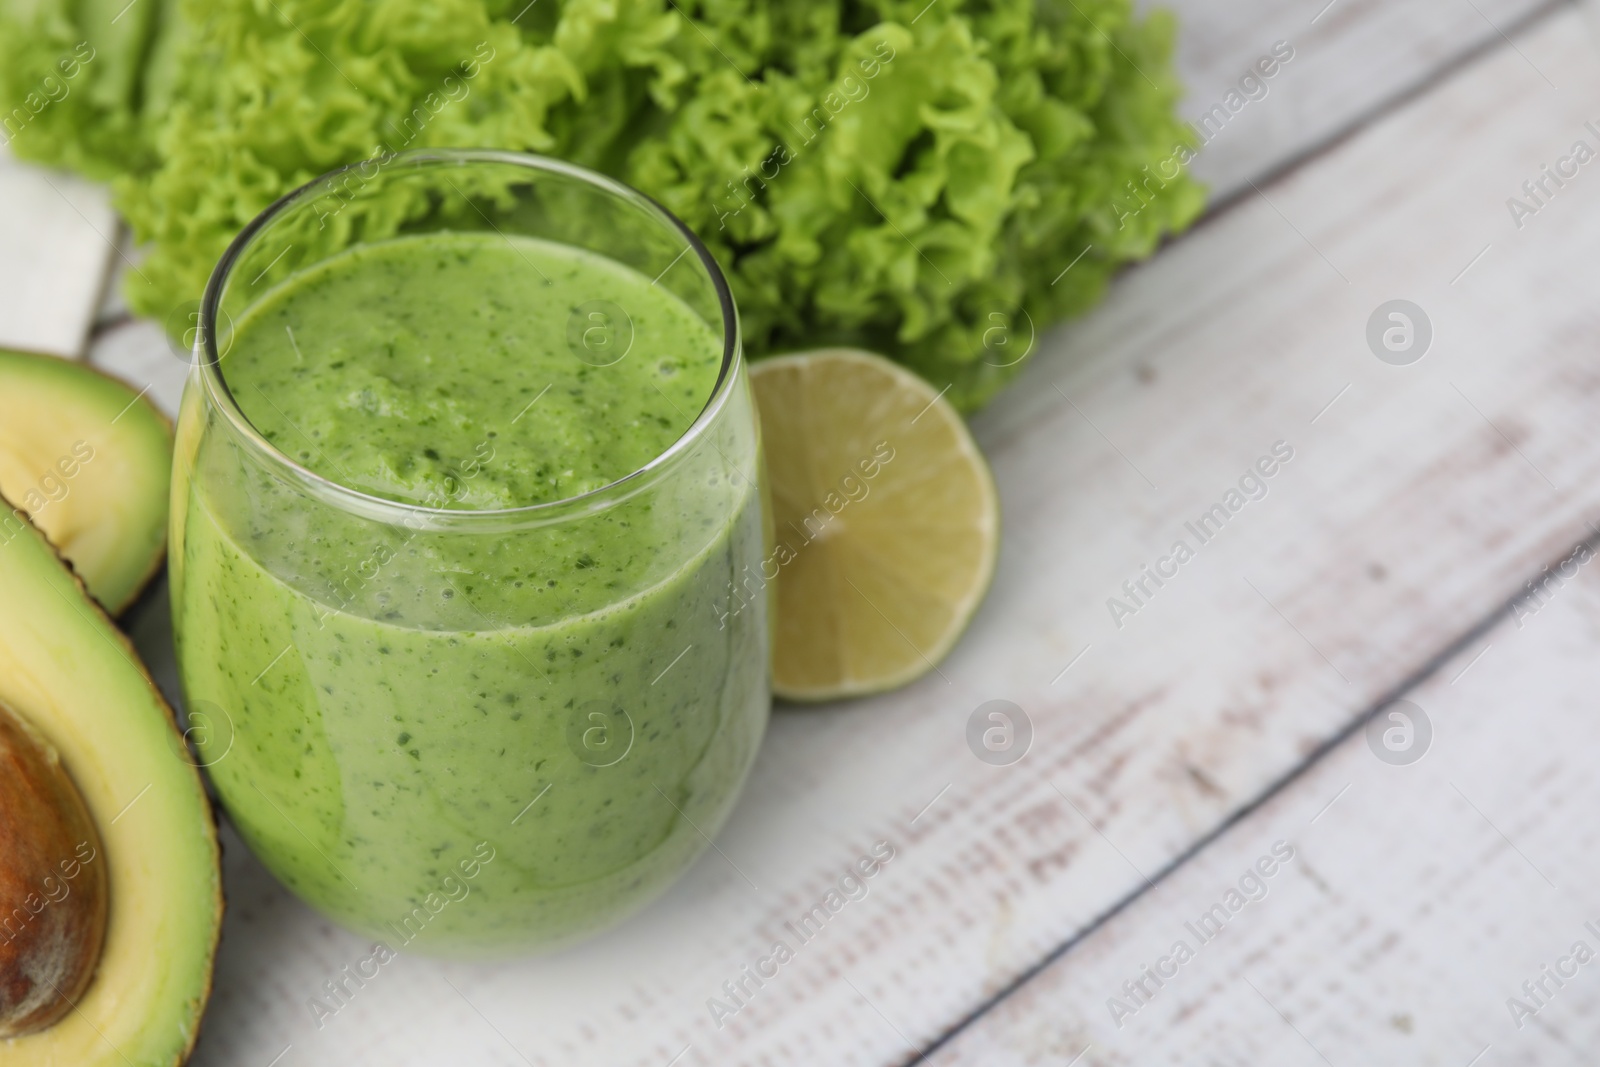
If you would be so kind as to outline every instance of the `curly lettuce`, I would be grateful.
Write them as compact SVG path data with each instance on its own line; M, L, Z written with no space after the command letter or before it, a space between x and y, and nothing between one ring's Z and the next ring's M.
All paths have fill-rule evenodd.
M1195 135L1173 112L1180 91L1171 73L1172 20L1161 12L1140 18L1125 0L248 0L0 0L0 102L0 135L19 155L112 180L117 204L147 253L125 294L135 311L159 317L197 296L230 238L279 195L334 167L405 147L486 146L550 153L605 171L659 199L702 236L731 278L752 356L833 342L884 350L943 388L962 409L976 409L1014 374L1035 331L1093 304L1118 265L1140 258L1199 214L1204 194L1183 172Z

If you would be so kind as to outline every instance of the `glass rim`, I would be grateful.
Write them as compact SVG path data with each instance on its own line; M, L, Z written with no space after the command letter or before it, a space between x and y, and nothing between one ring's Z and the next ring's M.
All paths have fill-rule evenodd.
M570 514L604 510L651 486L707 433L730 396L742 357L738 314L726 276L697 234L658 201L633 187L585 167L540 154L480 148L409 149L335 168L284 194L256 216L232 240L208 278L199 308L196 371L213 405L223 413L237 435L266 460L308 487L315 494L349 512L384 521L441 528L511 519L558 521ZM220 368L224 356L217 354L215 324L223 293L236 265L273 220L346 173L368 165L392 166L398 163L408 165L491 163L511 165L579 181L644 209L686 240L685 252L693 250L716 293L721 319L723 350L718 376L704 405L678 438L642 466L602 486L571 497L496 509L459 509L398 501L357 489L311 470L268 441L239 406ZM684 257L681 252L662 274Z

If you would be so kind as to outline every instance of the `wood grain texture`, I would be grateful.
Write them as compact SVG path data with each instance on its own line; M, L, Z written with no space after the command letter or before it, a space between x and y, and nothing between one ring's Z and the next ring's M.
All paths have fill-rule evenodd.
M1065 1064L1083 1053L1080 1066L1212 1064L1541 1065L1588 1063L1600 1034L1600 963L1577 964L1575 943L1600 954L1600 822L1600 781L1592 767L1600 742L1593 695L1600 686L1600 584L1593 559L1538 602L1524 602L1407 697L1431 719L1433 739L1419 763L1394 767L1375 758L1364 733L1351 738L1294 784L929 1059L936 1067ZM1203 946L1192 928L1280 840L1297 853ZM1180 941L1195 955L1159 986L1143 975ZM1123 987L1143 977L1146 990L1137 1001ZM1569 975L1558 983L1543 971L1558 966ZM1113 1014L1112 997L1135 1010Z
M1585 95L1553 90L1510 49L1497 52L1206 225L1118 284L1106 307L1072 329L1049 335L1022 381L976 422L1007 508L1001 573L972 630L938 675L877 700L778 714L743 804L711 852L657 906L612 934L552 958L484 967L400 957L319 1028L307 1004L340 969L369 951L289 898L239 846L228 850L230 911L214 1004L196 1063L332 1063L883 1064L907 1059L1163 868L1553 559L1600 500L1600 443L1585 433L1600 387L1592 355L1595 315L1586 278L1600 232L1587 173L1518 233L1502 201L1583 133ZM720 1030L706 1003L758 959L879 839L897 850L864 899L846 905ZM1119 630L1105 604L1281 440L1294 457ZM1421 303L1437 332L1427 359L1406 368L1379 363L1363 336L1372 309L1395 296ZM1033 749L1014 767L986 766L965 747L968 714L992 698L1012 699L1033 718ZM1558 82L1594 89L1584 42L1564 15L1516 42ZM1451 284L1487 243L1490 252Z
M1194 173L1211 184L1214 198L1231 197L1287 162L1313 151L1485 47L1499 49L1524 21L1555 6L1546 0L1391 0L1235 0L1162 0L1140 6L1169 8L1177 15L1183 32L1176 59L1187 93L1179 112L1198 127L1214 106L1226 107L1229 91L1239 92L1226 119L1218 115L1204 128L1208 143L1194 165ZM1240 87L1241 78L1281 40L1291 47L1294 56L1260 88Z

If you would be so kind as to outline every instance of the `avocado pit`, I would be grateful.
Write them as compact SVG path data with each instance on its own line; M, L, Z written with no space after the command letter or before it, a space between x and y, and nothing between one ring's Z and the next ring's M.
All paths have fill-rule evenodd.
M52 746L11 709L0 703L0 1038L14 1038L49 1028L72 1010L92 980L106 931L109 901L105 862L97 862L102 848L86 805Z

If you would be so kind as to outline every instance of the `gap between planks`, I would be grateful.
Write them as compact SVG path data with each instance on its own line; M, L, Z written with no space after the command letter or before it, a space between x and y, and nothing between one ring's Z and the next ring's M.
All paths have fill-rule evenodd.
M1202 214L1185 233L1164 238L1157 251L1194 235L1260 192L1255 186L1271 187L1334 151L1368 127L1427 94L1468 68L1508 48L1509 39L1523 35L1545 21L1572 7L1575 0L1547 0L1537 7L1514 18L1478 43L1464 48L1423 75L1372 106L1355 113L1320 139L1297 150L1209 202Z
M1094 916L1079 930L984 1000L901 1065L909 1067L925 1061L1120 914L1127 910L1210 846L1286 790L1359 731L1383 709L1423 684L1511 615L1514 604L1525 595L1519 586L1512 595L1453 639L1330 736L1321 741L1309 754L1107 909ZM1210 203L1199 220L1183 234L1163 240L1161 248L1185 239L1249 200L1257 185L1274 185L1337 149L1371 124L1422 97L1460 73L1514 45L1513 40L1573 6L1572 0L1550 0L1499 28L1499 32L1466 49L1375 106L1358 113L1327 136L1266 169L1258 178ZM1600 554L1600 533L1591 532L1581 543ZM1569 547L1550 562L1551 568L1572 552Z
M1152 891L1220 838L1276 798L1335 750L1366 727L1367 723L1386 707L1421 686L1513 614L1513 606L1527 595L1520 585L1512 595L1376 699L1337 732L1319 743L1308 755L1173 858L1124 897L1088 921L1084 927L1038 960L907 1060L901 1062L906 1067L923 1062L1061 958ZM1600 534L1592 533L1579 543L1600 555ZM1570 547L1562 551L1537 577L1571 555L1574 549Z

